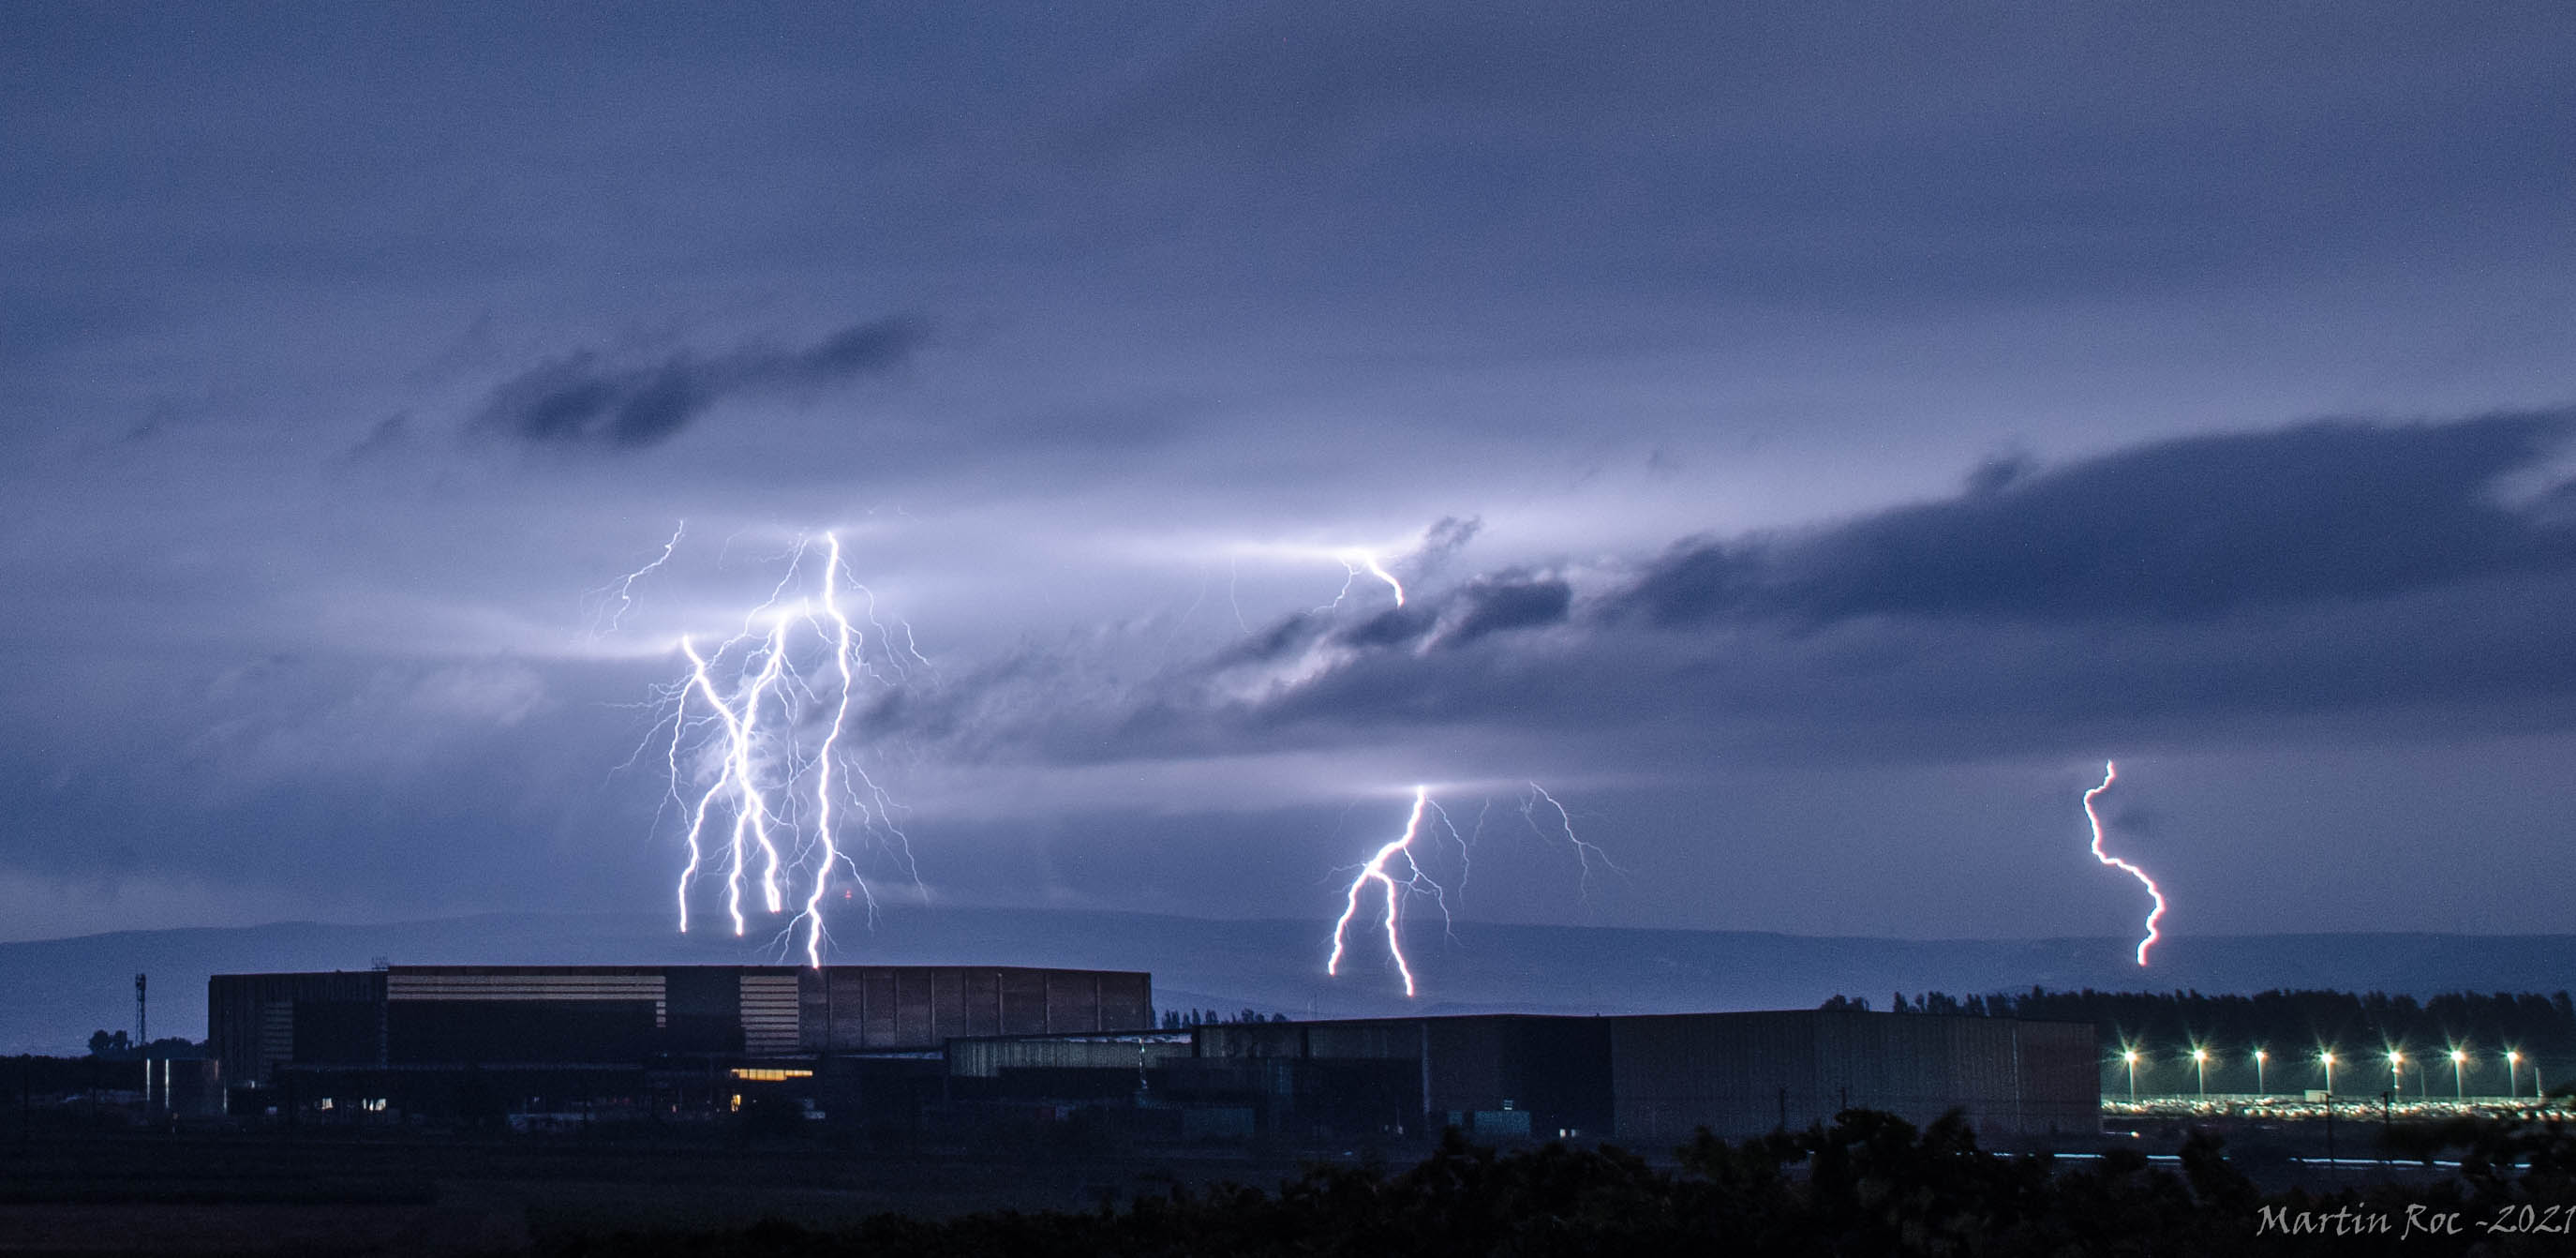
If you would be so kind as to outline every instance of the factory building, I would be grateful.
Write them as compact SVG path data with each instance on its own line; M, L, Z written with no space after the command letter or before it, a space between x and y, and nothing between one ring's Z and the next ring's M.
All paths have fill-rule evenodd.
M1700 1127L1731 1137L1810 1125L1851 1107L1887 1111L1923 1124L1955 1108L1986 1135L2088 1133L2098 1129L2098 1050L2090 1024L1837 1010L1626 1016L1483 1015L1229 1024L1156 1031L1149 974L1130 972L967 966L402 966L362 972L215 976L209 983L210 1043L241 1112L365 1121L371 1116L709 1116L775 1103L812 1117L886 1130L970 1132L993 1124L1061 1121L1076 1114L1133 1134L1182 1138L1268 1134L1294 1139L1423 1134L1456 1125L1487 1139L1611 1139L1643 1147L1681 1143Z
M251 1100L262 1109L324 1098L419 1110L470 1106L480 1092L639 1109L679 1103L679 1079L704 1076L718 1080L687 1096L699 1107L740 1104L728 1080L812 1079L811 1061L832 1056L937 1052L949 1037L1093 1032L1151 1025L1150 975L1132 972L965 966L389 966L371 971L213 976L209 981L209 1044L231 1082L266 1091Z
M1122 1083L1147 1107L1233 1109L1237 1127L1295 1135L1411 1131L1457 1126L1496 1138L1604 1138L1644 1145L1680 1143L1702 1126L1727 1137L1804 1127L1850 1107L1891 1112L1922 1125L1955 1108L1989 1136L2092 1132L2098 1128L2097 1049L2090 1024L1832 1010L1605 1017L1494 1015L1204 1026L1160 1036L1020 1037L951 1043L946 1056L953 1094L1073 1101L1116 1093Z

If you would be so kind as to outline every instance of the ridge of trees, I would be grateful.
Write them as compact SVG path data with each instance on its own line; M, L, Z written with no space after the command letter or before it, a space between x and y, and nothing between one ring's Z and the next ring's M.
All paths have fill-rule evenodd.
M1903 1254L1948 1255L2388 1253L2564 1253L2563 1235L2483 1236L2479 1228L2522 1207L2576 1201L2576 1135L2557 1125L2460 1125L2411 1134L2410 1157L2460 1148L2460 1173L2428 1185L2267 1194L2225 1158L2219 1139L2194 1134L2171 1171L2124 1147L2081 1163L1985 1150L1955 1113L1920 1130L1891 1114L1853 1110L1827 1125L1729 1143L1702 1132L1668 1170L1610 1145L1583 1151L1558 1144L1504 1153L1471 1145L1453 1129L1424 1162L1391 1175L1375 1167L1319 1166L1271 1191L1235 1185L1149 1196L1089 1213L988 1213L941 1219L880 1215L847 1230L821 1231L773 1220L738 1232L566 1237L560 1254L911 1258L932 1255L1353 1255L1424 1258L1617 1254ZM2388 1235L2267 1231L2266 1220L2387 1220ZM2453 1213L2459 1234L2393 1236L2396 1221Z

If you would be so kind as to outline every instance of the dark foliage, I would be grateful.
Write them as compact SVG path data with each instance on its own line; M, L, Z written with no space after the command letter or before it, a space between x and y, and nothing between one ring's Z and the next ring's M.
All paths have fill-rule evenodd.
M193 1059L207 1056L205 1045L179 1037L164 1037L137 1048L128 1033L122 1030L113 1031L96 1030L87 1042L90 1056L108 1060L126 1061L148 1059Z
M938 1221L883 1215L847 1232L821 1232L774 1220L742 1233L578 1238L562 1252L581 1255L1009 1255L1348 1255L1423 1258L1597 1254L1753 1255L2436 1254L2565 1252L2563 1235L2485 1236L2480 1226L2519 1203L2567 1202L2576 1190L2576 1136L2558 1127L2490 1126L2425 1133L2427 1149L2462 1149L2463 1175L2434 1187L2263 1196L2206 1135L2185 1143L2178 1174L2125 1149L2075 1166L2040 1155L2006 1156L1985 1150L1955 1115L1922 1130L1887 1114L1851 1110L1830 1126L1730 1143L1702 1134L1668 1171L1611 1146L1583 1152L1555 1144L1509 1154L1472 1146L1453 1130L1424 1162L1391 1177L1367 1168L1319 1167L1273 1193L1236 1186L1152 1197L1087 1214L992 1213ZM2462 1236L2263 1231L2269 1214L2385 1220L2402 1230L2409 1210L2461 1213Z
M1163 1029L1174 1030L1203 1025L1232 1025L1290 1021L1286 1014L1265 1015L1247 1007L1234 1014L1221 1016L1214 1009L1166 1010L1161 1023Z

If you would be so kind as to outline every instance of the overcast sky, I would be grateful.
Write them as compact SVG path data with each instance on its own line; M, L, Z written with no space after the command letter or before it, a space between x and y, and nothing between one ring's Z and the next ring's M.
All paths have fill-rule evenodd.
M668 765L703 791L713 762L672 752L657 695L790 575L795 544L831 532L911 657L879 656L838 750L896 802L913 863L859 827L852 868L886 896L1331 921L1348 868L1397 833L1422 782L1474 846L1424 856L1468 919L1951 937L2133 934L2143 891L2093 859L2079 795L2118 757L2108 844L2163 880L2169 935L2361 930L2569 931L2576 859L2576 11L2562 5L1332 5L0 6L0 636L0 939L313 917L363 922L497 909L665 909L685 858ZM1618 869L1584 867L1535 783ZM1346 547L1376 555L1408 593L1343 565Z

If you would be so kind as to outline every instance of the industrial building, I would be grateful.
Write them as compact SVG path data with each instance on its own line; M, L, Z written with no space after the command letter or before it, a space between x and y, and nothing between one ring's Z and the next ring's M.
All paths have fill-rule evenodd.
M952 1042L945 1056L953 1094L1080 1100L1112 1093L1122 1080L1141 1105L1238 1109L1241 1127L1293 1135L1464 1127L1490 1137L1609 1138L1645 1145L1681 1142L1703 1127L1727 1137L1803 1127L1853 1107L1892 1112L1921 1125L1954 1108L1987 1134L2090 1133L2098 1128L2097 1049L2090 1024L1836 1010L1597 1017L1494 1015L1214 1025L1158 1036L1035 1036Z
M1988 1135L2086 1134L2098 1129L2098 1050L2090 1024L1838 1010L1626 1016L1482 1015L1228 1024L1156 1031L1147 973L964 966L401 966L361 972L216 976L209 984L210 1042L242 1112L364 1120L370 1114L706 1116L773 1099L814 1118L915 1131L1063 1120L1078 1113L1137 1135L1327 1138L1468 1128L1483 1138L1613 1139L1642 1146L1678 1143L1702 1127L1730 1137L1805 1126L1851 1107L1891 1112L1921 1124L1955 1108Z
M376 1109L473 1109L486 1096L518 1097L525 1103L656 1111L739 1107L741 1092L731 1082L814 1078L814 1061L882 1054L935 1054L949 1038L974 1035L1096 1032L1151 1024L1150 976L1136 972L964 966L449 966L391 966L369 971L212 976L209 981L209 1047L256 1109L353 1100Z
M209 981L209 1045L235 1081L264 1081L286 1065L638 1064L658 1057L720 1055L761 1058L872 1051L937 1050L947 1039L973 1035L1070 1033L1150 1026L1153 1017L1149 974L1131 972L967 966L454 966L394 966L368 971L213 976Z

